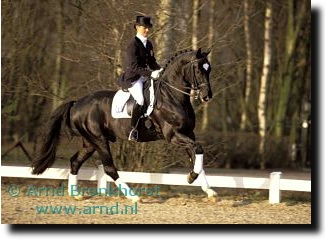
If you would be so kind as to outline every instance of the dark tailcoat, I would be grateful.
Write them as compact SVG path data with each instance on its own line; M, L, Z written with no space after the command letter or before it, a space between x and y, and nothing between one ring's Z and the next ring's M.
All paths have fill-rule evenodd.
M138 80L141 76L150 77L153 70L157 70L161 68L157 63L154 56L153 47L152 43L148 40L145 48L143 44L139 38L135 37L129 44L127 48L127 53L126 60L127 66L125 72L121 74L118 80L118 84L122 89L126 89L132 86L131 83Z

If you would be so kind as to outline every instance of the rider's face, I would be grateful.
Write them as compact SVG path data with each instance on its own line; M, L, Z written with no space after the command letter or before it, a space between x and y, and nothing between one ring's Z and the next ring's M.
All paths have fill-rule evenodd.
M137 33L138 33L144 37L148 37L149 32L150 28L149 27L141 26L137 25L136 27Z

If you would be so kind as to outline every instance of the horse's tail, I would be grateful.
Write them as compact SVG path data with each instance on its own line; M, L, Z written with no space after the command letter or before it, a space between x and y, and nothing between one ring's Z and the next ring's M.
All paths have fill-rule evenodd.
M32 174L40 174L44 172L48 168L52 166L55 160L57 148L59 144L61 127L62 127L63 123L67 124L69 120L69 114L71 106L74 104L74 101L70 101L62 104L53 112L51 116L44 134L44 139L39 153L37 158L32 162Z

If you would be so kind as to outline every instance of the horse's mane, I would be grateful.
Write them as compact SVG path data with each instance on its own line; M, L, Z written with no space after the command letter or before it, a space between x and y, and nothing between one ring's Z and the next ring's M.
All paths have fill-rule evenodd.
M163 68L164 68L163 74L171 64L175 62L175 59L182 55L186 53L194 52L194 50L190 49L184 49L186 50L181 50L177 52L171 57L168 59Z

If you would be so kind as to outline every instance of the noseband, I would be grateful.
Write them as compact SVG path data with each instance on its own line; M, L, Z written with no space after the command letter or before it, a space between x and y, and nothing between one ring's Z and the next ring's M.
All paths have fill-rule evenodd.
M192 73L193 78L193 82L191 88L191 89L195 91L195 95L194 93L195 99L198 99L199 95L201 91L201 87L206 86L209 84L205 82L204 83L198 84L198 81L195 73L196 71L195 72L195 67L194 63L199 61L200 60L202 59L195 59L188 62L193 66L191 67L193 74Z

